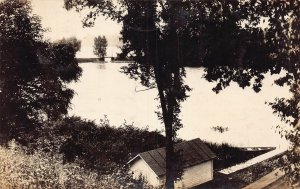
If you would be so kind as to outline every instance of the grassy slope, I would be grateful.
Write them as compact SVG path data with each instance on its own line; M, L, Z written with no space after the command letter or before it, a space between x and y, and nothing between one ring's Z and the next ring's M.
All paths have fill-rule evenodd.
M113 173L109 175L102 175L97 172L82 168L77 163L63 163L62 156L58 154L53 156L53 155L38 150L31 154L27 154L25 148L11 141L8 148L0 147L0 188L11 189L20 189L37 188L50 189L54 188L89 189L111 189L122 188L126 189L133 188L150 188L141 182L135 182L129 177L125 175L121 171Z
M28 156L20 146L10 143L14 146L9 149L0 147L0 186L7 189L16 188L52 188L100 188L115 188L120 186L112 179L110 180L106 178L101 179L97 173L93 172L89 172L81 168L75 164L63 164L62 159L59 155L55 156L49 156L41 152L37 152Z

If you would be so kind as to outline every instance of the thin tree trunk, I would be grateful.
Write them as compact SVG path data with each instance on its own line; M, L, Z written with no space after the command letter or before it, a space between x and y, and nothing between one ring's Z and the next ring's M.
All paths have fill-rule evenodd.
M168 127L167 129L166 127L166 189L174 189L175 174L174 169L174 149L174 144L172 131L172 127Z
M165 128L166 140L166 177L165 188L168 189L174 189L174 181L175 179L173 167L174 163L173 161L174 159L174 151L173 130L173 118L172 120L173 114L173 108L169 106L168 105L167 98L163 91L162 81L161 80L159 72L160 72L159 66L155 67L155 76L158 90L161 107L162 111L162 115Z

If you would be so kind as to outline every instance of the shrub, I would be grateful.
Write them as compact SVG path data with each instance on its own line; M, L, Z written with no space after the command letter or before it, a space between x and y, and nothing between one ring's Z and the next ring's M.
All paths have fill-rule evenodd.
M101 120L100 124L96 124L92 121L82 119L79 117L69 117L59 121L46 124L35 132L37 135L35 140L31 140L29 147L30 151L40 148L44 152L55 154L60 152L63 156L64 162L73 162L75 161L82 166L96 170L102 173L111 173L121 165L125 165L130 158L141 152L164 146L165 138L158 131L150 131L146 128L141 129L133 126L134 125L125 123L119 127L111 126L109 122L106 118Z
M110 175L101 175L95 172L85 169L74 163L69 163L63 164L62 160L62 156L57 154L53 156L38 150L31 154L26 154L26 148L24 148L12 141L9 144L9 148L0 147L0 187L7 189L39 188L48 189L56 188L69 189L81 189L86 188L88 189L93 188L98 189L133 188L149 188L145 183L137 181L133 181L130 177L125 175L121 169L117 172Z

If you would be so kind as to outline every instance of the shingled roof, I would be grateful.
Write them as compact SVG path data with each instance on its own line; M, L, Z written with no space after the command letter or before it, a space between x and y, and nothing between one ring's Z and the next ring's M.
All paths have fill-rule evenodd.
M184 162L183 166L185 168L193 166L212 159L216 157L216 156L199 138L191 140L180 143L179 143L174 146L175 151L180 151L182 155L182 158ZM128 162L128 165L132 163L136 160L140 158L144 160L156 174L158 176L160 176L165 175L166 171L165 169L166 165L166 157L165 148L160 148L148 151L139 154Z

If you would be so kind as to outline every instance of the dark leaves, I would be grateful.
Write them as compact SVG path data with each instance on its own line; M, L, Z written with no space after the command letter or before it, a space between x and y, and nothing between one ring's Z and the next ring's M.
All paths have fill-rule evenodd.
M46 120L54 120L66 114L70 105L70 101L73 96L74 92L66 87L66 83L77 80L81 73L81 70L75 58L75 53L80 48L79 42L74 39L69 41L63 40L53 44L43 40L43 31L39 18L31 13L30 3L25 0L6 0L0 3L0 21L1 25L0 32L0 93L0 131L11 138L20 136L26 132L31 132Z
M93 45L94 50L93 51L95 55L99 57L99 59L104 60L104 56L105 58L107 51L106 53L107 45L107 38L106 40L105 36L99 36L94 38L94 47Z

